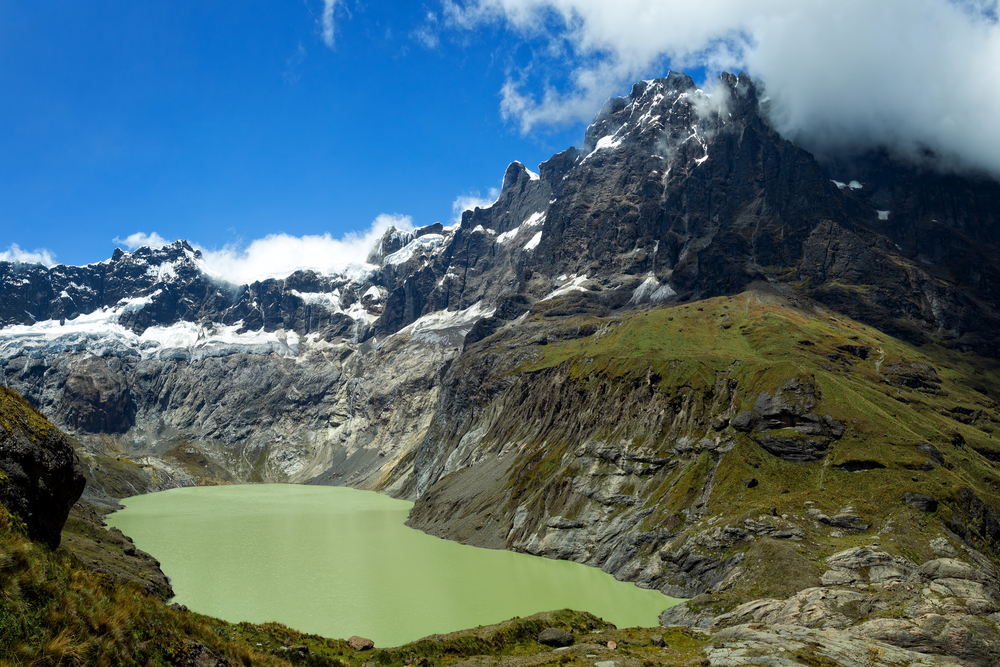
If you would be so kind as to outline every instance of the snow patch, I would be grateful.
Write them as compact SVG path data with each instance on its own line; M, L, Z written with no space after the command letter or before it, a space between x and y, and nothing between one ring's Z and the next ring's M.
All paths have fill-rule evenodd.
M331 312L336 313L343 312L341 308L340 294L339 289L332 293L327 293L299 292L295 290L290 290L291 294L300 298L304 302L309 305L319 305L325 307Z
M521 225L515 228L506 232L502 233L497 236L496 242L500 244L504 244L510 240L517 236L521 229Z
M522 228L528 228L544 224L546 217L546 212L536 212L531 215L519 226L507 232L500 234L497 238L497 242L503 244L516 237ZM531 249L537 245L537 240L534 245L529 248L525 245L525 249ZM537 235L540 242L540 235L536 234Z
M862 189L863 185L859 182L855 180L853 180L848 183L847 187L851 189L851 190L855 190Z
M886 221L889 219L890 211L888 210L877 210L878 218L881 221Z
M384 258L383 263L388 264L397 265L402 264L409 260L418 252L430 252L439 246L444 242L444 236L439 234L428 234L412 240L405 246L396 252L389 255Z
M845 189L848 185L845 183L841 182L831 179L831 182L835 184L836 187L841 190Z
M357 321L366 322L364 323L371 324L378 320L378 316L368 313L359 301L352 304L345 314Z
M592 151L580 161L581 165L587 161L593 155L600 151L609 149L612 150L618 148L623 143L623 137L616 137L617 133L621 131L626 126L622 126L615 134L606 136L599 139L593 151Z
M541 240L543 232L539 231L527 242L523 248L526 251L530 251L536 248L539 244Z
M154 283L159 282L167 282L177 278L176 263L166 262L155 266L149 266L146 271L146 275L154 278Z
M529 227L536 226L544 224L546 217L546 212L536 212L530 216L524 221L523 225Z
M589 291L581 285L589 279L587 275L578 276L574 274L562 285L555 290L544 297L541 301L549 300L561 297L576 291L582 292Z
M401 330L400 333L408 333L412 335L423 331L438 331L457 328L462 329L461 334L465 335L479 319L492 316L496 308L485 310L481 300L465 310L451 311L443 310L425 315Z
M628 304L638 304L646 302L653 303L660 303L677 294L668 284L661 284L651 272L642 284L634 290L631 298Z

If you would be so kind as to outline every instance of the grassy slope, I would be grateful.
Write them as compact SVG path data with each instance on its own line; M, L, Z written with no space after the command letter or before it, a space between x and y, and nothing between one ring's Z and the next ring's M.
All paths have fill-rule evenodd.
M719 462L708 511L732 524L761 515L786 515L802 520L806 501L816 502L828 515L849 504L874 525L867 533L840 535L829 529L811 534L810 561L849 546L871 542L875 533L883 530L885 547L919 562L934 557L927 544L952 514L950 502L959 488L969 487L991 506L1000 508L1000 472L988 457L1000 451L999 371L997 362L935 346L914 347L852 320L816 308L800 309L777 297L752 292L600 321L602 328L596 335L540 347L542 355L519 370L527 374L560 368L579 383L633 382L657 373L661 377L660 392L694 395L707 408L720 374L738 383L737 411L750 409L759 393L776 391L789 377L807 379L819 389L818 414L829 414L847 424L846 434L832 445L823 463L797 465L770 455L748 435L725 428L737 446ZM707 454L692 457L660 481L659 488L646 490L647 506L657 510L644 521L643 529L677 528L677 512L689 506L707 474ZM945 501L933 515L922 515L900 501L906 491L928 494ZM945 465L922 471L928 459L915 445L929 441L945 455ZM849 461L873 462L885 467L856 473L835 468ZM782 593L754 584L740 598ZM637 440L634 444L669 449L672 443ZM908 388L914 374L928 380L923 387ZM866 359L851 352L849 348L870 348ZM760 484L750 489L742 481L756 478ZM996 558L990 544L976 544Z

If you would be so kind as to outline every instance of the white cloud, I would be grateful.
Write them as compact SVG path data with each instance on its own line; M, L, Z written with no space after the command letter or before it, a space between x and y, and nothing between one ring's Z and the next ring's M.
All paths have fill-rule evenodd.
M0 252L0 261L20 263L42 264L48 267L55 266L55 255L50 251L43 248L32 251L23 250L14 242L6 251Z
M335 30L334 11L336 6L340 0L323 0L324 4L323 11L320 20L320 24L321 36L324 42L328 47L333 48L335 41Z
M438 32L438 18L436 14L432 12L427 12L424 23L411 33L412 37L429 49L436 49L440 43Z
M139 232L134 233L124 238L116 237L113 240L114 243L124 246L127 250L132 251L142 246L147 246L153 249L159 249L171 242L162 237L154 231L150 234Z
M274 234L255 240L245 247L227 246L220 250L210 250L196 246L202 253L202 268L207 274L238 284L246 284L269 278L284 278L298 270L311 270L327 275L344 271L353 266L367 268L365 261L370 251L390 226L407 231L414 229L410 216L381 214L375 219L369 229L362 233L352 232L337 240L328 234L297 237L285 234Z
M497 200L500 194L499 188L490 188L487 197L482 197L478 191L457 197L452 204L453 216L454 222L460 222L463 212L467 210L472 210L477 207L482 208L487 208L493 205Z
M615 0L442 0L445 20L452 28L469 29L500 21L528 40L543 40L550 49L533 49L534 61L512 75L502 89L501 112L529 132L534 126L589 120L609 95L622 93L633 80L663 75L667 66L677 70L704 67L711 71L744 69L766 83L778 131L814 150L869 147L880 142L911 156L928 147L944 159L1000 174L1000 88L993 83L1000 79L1000 33L996 0L732 0ZM560 89L546 83L547 76L569 64L568 83Z

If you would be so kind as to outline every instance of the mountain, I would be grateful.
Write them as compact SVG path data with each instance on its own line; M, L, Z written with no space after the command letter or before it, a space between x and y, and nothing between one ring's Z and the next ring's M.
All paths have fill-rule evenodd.
M330 275L302 271L283 279L234 286L211 276L188 243L116 253L109 261L83 267L0 264L0 365L4 379L75 440L91 481L84 498L109 507L121 496L174 485L228 481L285 481L358 486L416 500L410 525L451 539L589 563L630 581L692 600L664 621L723 628L792 617L775 600L817 612L794 620L849 633L837 641L869 640L984 665L999 657L1000 480L997 269L1000 184L984 175L939 174L880 152L823 162L775 133L752 80L725 74L711 96L681 73L664 78L635 84L629 96L609 100L587 131L583 146L554 155L534 173L516 161L507 168L496 203L464 213L459 225L388 231L361 265ZM817 589L837 604L797 597Z

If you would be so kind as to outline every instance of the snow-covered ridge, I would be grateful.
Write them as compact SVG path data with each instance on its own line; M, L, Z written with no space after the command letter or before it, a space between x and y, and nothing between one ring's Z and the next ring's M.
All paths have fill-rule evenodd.
M239 353L293 356L300 353L302 345L299 335L293 331L243 331L242 320L230 325L181 321L170 325L149 327L140 335L119 324L121 316L142 310L160 294L158 290L147 296L122 300L114 308L101 308L71 320L45 320L29 325L18 325L0 329L0 358L10 359L21 356L47 356L63 353L80 353L98 356L138 356L144 359L182 359L190 361ZM325 306L336 312L344 312L353 319L370 323L377 319L356 302L345 312L341 307L339 290L332 293L293 293L307 302ZM382 295L374 286L366 295L378 299Z
M0 358L8 359L20 356L47 356L63 353L83 353L98 356L138 356L144 359L183 359L191 361L236 353L294 355L299 353L299 335L281 330L272 332L254 331L239 333L244 324L240 321L232 325L202 324L179 322L172 325L150 327L139 335L118 323L123 314L139 310L151 301L150 296L123 301L115 308L101 309L69 321L45 320L29 326L21 325L0 329Z

